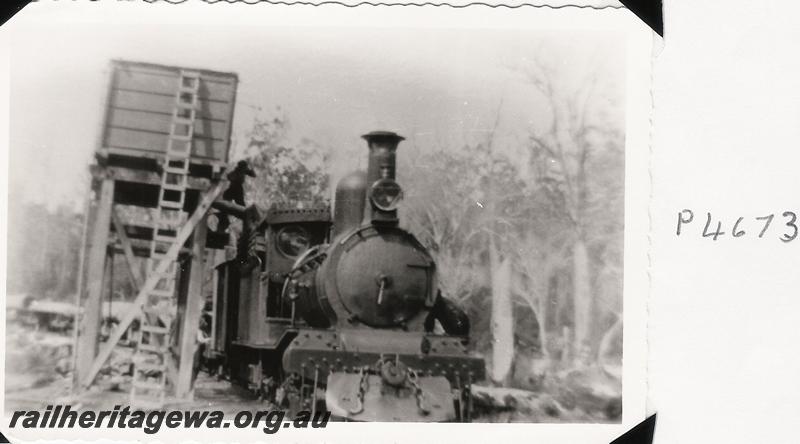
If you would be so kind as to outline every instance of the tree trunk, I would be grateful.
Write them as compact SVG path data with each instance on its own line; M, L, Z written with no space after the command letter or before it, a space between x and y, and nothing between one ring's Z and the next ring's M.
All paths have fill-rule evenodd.
M543 356L549 358L551 350L551 346L548 334L548 328L552 328L550 320L551 314L551 304L557 304L557 284L558 282L556 274L552 271L548 273L546 290L540 298L537 313L537 318L539 325L539 335L541 350Z
M620 360L614 358L621 353L622 339L622 318L618 317L614 324L604 333L599 343L597 357L596 356L597 361L601 366L606 367L608 363L614 366L621 366Z
M491 330L493 341L492 378L495 383L505 383L509 374L514 356L513 331L513 314L510 291L510 261L508 257L500 259L495 243L491 239L490 244L490 253L492 300Z
M573 347L576 360L585 360L590 358L589 354L591 349L590 339L591 331L591 318L592 300L589 283L588 254L584 240L579 238L574 245L573 250L573 277L574 315L574 338Z

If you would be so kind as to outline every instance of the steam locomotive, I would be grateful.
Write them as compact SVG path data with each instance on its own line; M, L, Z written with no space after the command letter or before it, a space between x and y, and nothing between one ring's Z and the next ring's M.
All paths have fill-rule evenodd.
M364 135L369 151L368 169L345 176L336 187L333 216L328 208L272 207L263 217L253 205L243 214L244 229L235 253L231 251L225 261L216 267L218 292L213 304L212 339L208 352L219 356L228 375L268 401L291 412L303 409L330 411L334 417L356 421L470 421L470 385L485 378L484 360L468 353L469 321L465 313L438 291L435 261L423 245L409 232L400 228L397 207L404 193L395 179L397 146L404 138L392 132L378 131Z

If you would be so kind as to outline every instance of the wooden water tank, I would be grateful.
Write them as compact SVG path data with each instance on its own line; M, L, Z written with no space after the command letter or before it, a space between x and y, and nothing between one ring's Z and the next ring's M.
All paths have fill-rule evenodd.
M100 149L101 155L118 159L127 159L129 164L138 159L159 159L165 155L181 70L199 73L200 81L190 163L196 165L220 166L228 163L231 131L238 79L236 74L199 69L117 60L112 60L111 65L111 75Z

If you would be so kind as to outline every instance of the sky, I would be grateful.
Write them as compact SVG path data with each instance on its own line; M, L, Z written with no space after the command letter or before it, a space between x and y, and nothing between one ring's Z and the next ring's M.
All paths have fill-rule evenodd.
M353 155L365 146L358 136L375 129L395 130L417 149L452 149L483 142L497 121L496 147L523 146L530 131L548 120L548 110L539 94L521 75L519 68L537 57L552 65L561 83L577 88L592 73L602 79L602 97L615 103L624 103L625 45L619 35L606 31L499 29L396 28L360 27L340 28L308 27L189 25L162 26L125 24L107 25L85 25L27 26L16 31L12 38L11 71L10 173L9 178L10 202L36 202L80 208L87 185L88 167L99 142L110 59L118 59L194 67L237 73L240 80L234 117L231 158L241 157L247 142L246 134L256 116L272 118L279 106L290 122L289 144L306 138L333 151L330 169L334 178L365 164L366 156Z

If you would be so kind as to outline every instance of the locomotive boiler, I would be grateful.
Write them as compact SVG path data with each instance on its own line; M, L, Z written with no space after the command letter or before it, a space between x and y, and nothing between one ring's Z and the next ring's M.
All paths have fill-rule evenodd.
M343 178L336 187L333 216L325 209L273 209L261 220L254 209L245 220L245 232L236 257L219 267L222 301L215 310L226 325L216 328L215 349L223 355L231 377L243 382L268 400L291 411L301 409L325 409L340 419L362 421L468 421L470 417L470 384L485 378L484 360L468 353L469 321L464 313L438 291L436 263L427 250L410 232L400 227L398 207L404 192L396 180L396 151L403 137L391 132L377 131L362 136L367 142L369 158L367 172L355 172Z

